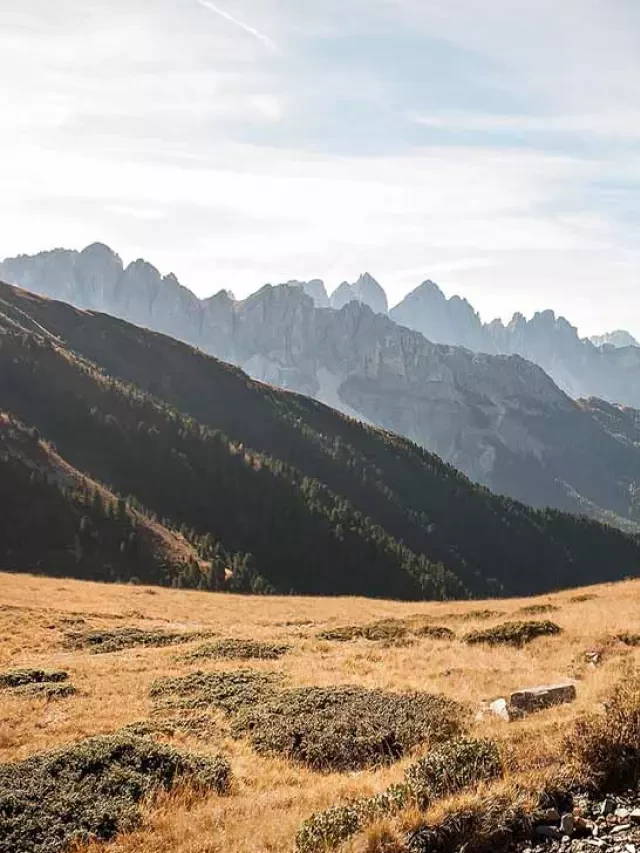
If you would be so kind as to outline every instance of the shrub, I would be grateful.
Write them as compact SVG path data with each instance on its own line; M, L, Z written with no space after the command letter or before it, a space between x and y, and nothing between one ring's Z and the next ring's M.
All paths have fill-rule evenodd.
M640 646L640 635L627 632L623 632L617 635L616 639L626 645L632 647L636 647Z
M640 675L636 672L630 674L615 687L605 706L605 714L589 714L577 720L565 740L565 749L581 781L600 790L607 791L635 786L640 780Z
M446 627L440 626L436 626L424 625L416 630L415 632L418 636L427 637L438 640L451 640L455 639L455 632Z
M438 626L424 625L422 617L414 617L406 620L388 619L366 625L341 627L325 630L318 633L318 639L345 642L357 639L363 639L374 641L392 642L404 639L408 636L417 636L430 637L434 639L451 639L455 637L454 632L447 628Z
M169 710L190 710L219 708L229 714L235 713L246 706L254 706L273 693L280 679L278 675L250 670L238 670L230 672L209 672L197 671L185 676L160 678L151 685L150 694L156 711Z
M177 781L183 780L203 789L227 793L232 776L228 763L220 757L208 758L198 757L146 739L117 734L112 736L92 738L51 752L39 754L19 763L0 765L0 853L23 851L30 853L57 853L66 849L70 844L88 841L91 836L104 841L113 838L118 832L135 827L140 818L138 804L142 798L158 789L170 790Z
M48 700L60 699L75 695L78 691L71 683L53 683L45 682L21 685L13 690L14 695L22 696L30 698L44 698Z
M181 660L189 662L205 659L226 659L247 660L251 659L270 660L275 660L281 657L290 650L290 646L271 643L237 639L226 639L215 642L201 645L181 656Z
M123 627L119 628L69 632L65 636L65 648L76 650L88 648L92 654L111 653L134 647L162 647L186 643L211 637L211 632L204 631L192 632L171 632L158 629L142 629L134 627Z
M48 671L37 669L18 669L16 670L0 673L0 689L12 688L16 688L28 685L47 683L59 683L68 680L68 672L61 670Z
M390 619L359 626L347 626L324 630L318 633L318 639L333 641L345 642L357 639L366 639L372 641L391 641L403 638L408 634L408 626L400 620Z
M232 723L232 733L237 737L247 735L258 753L277 754L321 771L347 771L389 763L399 759L417 745L426 742L434 743L458 735L461 730L462 707L444 696L421 693L397 694L351 686L334 687L310 687L277 691L255 706L247 706L237 714Z
M560 608L550 603L544 604L534 604L521 607L518 612L527 615L541 615L545 613L557 611Z
M495 778L502 773L502 765L496 745L489 741L455 740L439 746L418 762L407 769L404 783L391 786L379 795L353 800L348 803L313 815L303 823L296 837L296 848L299 853L313 853L318 850L337 847L374 820L390 815L412 804L424 810L433 799L455 793L470 785Z
M464 641L469 644L485 643L492 645L502 644L517 647L522 647L540 636L553 636L561 633L561 628L553 622L547 621L517 621L513 622L507 622L494 627L470 632L464 637Z

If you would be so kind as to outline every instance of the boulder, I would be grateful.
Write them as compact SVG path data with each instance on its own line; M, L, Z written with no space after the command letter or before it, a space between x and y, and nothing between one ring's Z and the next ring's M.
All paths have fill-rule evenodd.
M537 711L560 704L572 702L576 699L576 690L575 685L572 681L559 684L542 686L520 690L511 694L509 701L509 707L519 713L528 713Z

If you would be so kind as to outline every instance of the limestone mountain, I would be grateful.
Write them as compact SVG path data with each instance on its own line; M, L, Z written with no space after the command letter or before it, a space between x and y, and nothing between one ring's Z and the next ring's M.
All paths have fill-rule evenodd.
M368 273L363 273L355 283L351 284L344 282L332 293L330 300L331 307L339 309L352 301L360 302L368 306L375 313L388 314L388 303L386 293L378 282Z
M421 333L434 342L467 347L476 351L500 355L517 354L539 365L566 393L575 398L593 396L640 408L640 348L631 348L629 339L617 335L618 347L602 347L587 339L581 339L576 329L564 318L549 310L536 313L530 321L517 312L506 326L499 319L485 325L469 303L456 296L447 299L437 285L429 280L407 295L391 312L392 319Z
M634 347L640 347L640 343L627 331L623 330L617 330L597 336L593 336L588 339L597 347L607 346L612 346L617 348Z
M164 276L141 260L124 269L119 258L104 246L92 246L82 252L55 252L4 262L3 274L41 293L68 300L80 307L98 309L172 336L242 367L254 378L313 397L349 415L404 435L459 468L475 481L537 507L549 506L633 526L640 524L637 495L640 473L638 446L623 439L614 424L595 417L589 403L573 401L565 388L582 388L582 377L593 374L594 388L618 365L614 378L622 396L633 399L640 394L636 374L640 349L599 348L580 340L571 325L547 312L528 321L518 316L506 327L496 323L484 328L469 303L455 298L448 301L433 283L427 282L405 300L404 325L398 325L400 305L390 317L350 298L340 310L318 307L308 290L323 295L317 283L266 286L241 302L225 291L200 301L171 276ZM420 325L429 320L428 335L460 336L468 348L437 344L407 325ZM477 341L483 330L494 350L509 350L510 355L483 353ZM542 360L565 379L558 386L536 363Z
M0 405L13 423L27 424L34 443L44 442L89 482L110 483L111 495L118 493L125 513L137 506L187 537L199 554L177 578L182 585L216 589L222 575L240 590L371 595L404 598L446 598L478 594L524 594L634 574L640 561L640 536L552 510L537 511L480 487L411 441L355 421L312 399L258 383L239 370L181 342L103 314L83 311L0 283ZM453 367L446 350L405 329L401 341L382 342L397 325L354 301L340 311L318 309L299 287L264 288L245 309L256 324L276 309L301 324L278 341L280 359L295 350L307 366L296 375L312 376L318 349L337 347L336 363L351 363L353 381L345 383L347 398L373 408L379 381L402 394L422 374L424 362L434 360L430 381L437 383ZM572 405L539 369L520 360L503 359L508 376L515 361L525 386L536 376L539 405L556 404L561 414ZM460 388L475 369L471 363L460 371ZM22 541L28 541L30 513L24 512ZM268 322L263 345L277 342ZM378 341L365 355L362 341L373 337ZM1 517L0 538L10 533ZM456 350L455 358L469 358L467 350ZM240 348L242 341L235 333L230 339ZM236 330L250 321L236 321Z

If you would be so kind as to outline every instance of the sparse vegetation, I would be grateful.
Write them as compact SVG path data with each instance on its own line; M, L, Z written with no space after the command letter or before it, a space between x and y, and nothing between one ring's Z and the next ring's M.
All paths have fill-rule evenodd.
M483 643L491 645L508 645L518 647L522 647L537 638L543 636L554 636L561 633L561 627L550 621L516 621L504 623L494 627L468 632L463 639L468 644L474 644Z
M163 647L187 643L204 639L211 636L211 632L205 631L183 632L175 632L158 629L143 629L127 626L110 629L95 629L83 631L67 632L64 641L65 647L69 649L89 649L92 654L98 654L111 653L135 647Z
M524 615L540 615L551 612L557 611L559 608L553 604L547 603L542 603L540 604L534 604L521 607L518 612Z
M225 639L211 643L203 644L180 656L181 660L188 662L196 662L208 659L220 659L243 660L255 659L262 660L275 660L283 656L290 650L290 646L282 644L236 639Z
M615 687L605 703L604 713L594 713L578 718L565 741L565 749L577 770L576 775L584 783L606 792L635 786L640 780L640 674L636 671L629 671Z
M26 684L18 687L13 690L13 695L22 696L28 698L43 698L49 700L63 699L77 694L77 690L71 683L45 683L36 683Z
M640 647L640 634L625 631L618 634L616 639L621 642L625 645L631 647Z
M371 641L393 642L400 641L413 636L429 637L435 639L452 639L456 636L453 631L445 627L430 625L418 617L403 620L391 618L364 625L338 627L324 630L318 633L318 639L332 641L347 642L358 639L365 639Z
M308 853L338 846L372 821L411 806L424 810L434 799L455 793L468 786L496 778L502 773L502 763L496 745L489 741L463 740L452 740L433 749L422 759L408 768L403 783L391 786L380 794L371 797L354 800L344 805L313 815L304 822L296 838L296 849L301 853Z
M228 791L231 779L230 767L224 759L198 757L149 740L120 735L93 738L50 752L36 755L22 762L0 765L0 853L57 853L92 837L109 841L116 833L135 827L140 818L139 801L157 789L169 790L179 780L222 795Z
M18 669L7 672L0 673L0 689L7 688L17 688L27 685L40 684L45 682L50 683L57 683L66 681L68 678L68 672L61 670L21 669Z

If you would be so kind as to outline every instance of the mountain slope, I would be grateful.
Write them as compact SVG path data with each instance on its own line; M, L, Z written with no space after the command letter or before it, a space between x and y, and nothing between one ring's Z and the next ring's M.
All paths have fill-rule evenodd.
M53 575L104 580L137 580L148 583L172 583L187 575L198 561L198 553L182 536L162 526L159 522L69 465L33 428L28 428L5 413L0 413L0 500L3 510L0 520L0 552L3 556L2 568L14 571L38 571Z
M463 348L433 344L421 334L371 310L349 292L349 301L339 310L321 309L308 294L314 291L322 303L327 294L316 282L264 287L243 301L236 301L226 290L201 302L171 276L164 277L141 260L123 269L120 259L104 246L95 245L79 253L60 250L4 263L9 272L41 290L64 296L81 307L96 307L154 329L168 333L242 368L255 378L312 396L350 415L401 434L444 458L477 482L536 507L550 506L627 526L640 527L640 508L635 497L640 481L640 449L623 442L586 405L574 403L537 365L516 355L506 356L476 353ZM447 301L434 283L428 281L405 300L406 322L430 316L431 332L460 337L469 348L481 348L480 338L488 332L469 304L456 298ZM583 345L566 321L555 321L551 315L541 315L528 323L521 317L509 332L520 340L519 348L531 352L541 347L559 370L569 363L563 354ZM617 381L633 396L633 365L640 349L597 348L588 342L589 368L597 379L600 364L621 363ZM363 276L361 292L380 285ZM543 345L549 334L555 336L557 347ZM158 378L149 378L149 388L155 393ZM390 313L399 318L400 305Z
M210 534L229 554L248 554L253 575L279 591L351 592L402 597L446 596L485 592L524 593L635 574L640 558L639 540L592 522L550 511L537 512L478 487L435 457L406 440L357 423L315 401L254 382L240 371L174 340L104 315L88 313L0 284L0 404L39 429L74 465L137 499L160 517L191 527L200 538ZM362 310L375 323L391 322L353 303L340 312L321 312L327 316L357 317ZM293 291L314 310L309 299L298 289Z

